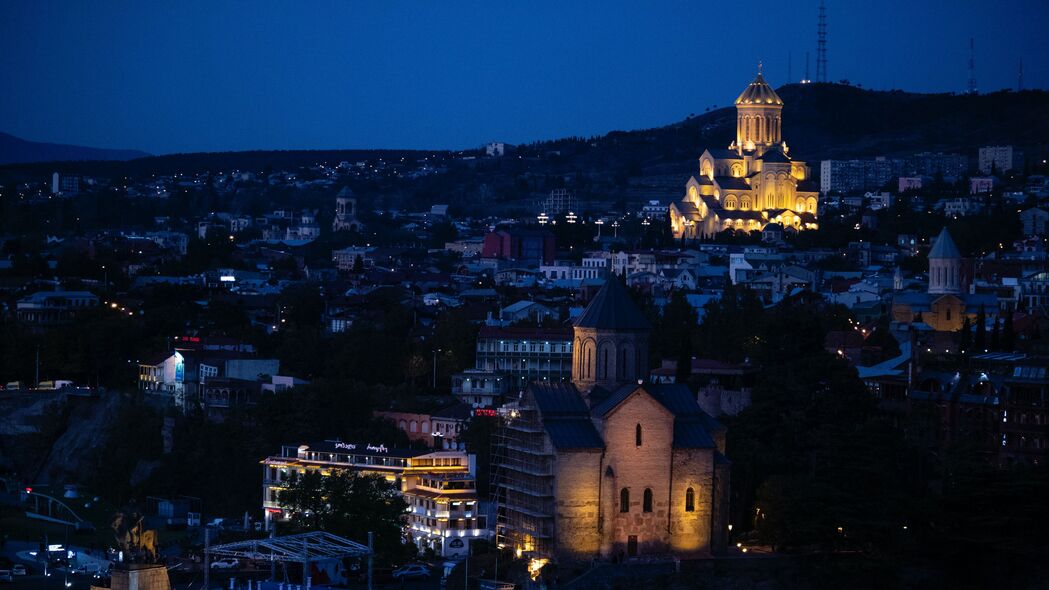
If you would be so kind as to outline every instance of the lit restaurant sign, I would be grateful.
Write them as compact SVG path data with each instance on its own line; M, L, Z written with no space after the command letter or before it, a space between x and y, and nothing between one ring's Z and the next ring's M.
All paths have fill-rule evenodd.
M389 453L388 448L381 444L377 446L371 444L367 444L364 450L379 453ZM358 445L353 443L335 442L334 445L336 449L341 449L353 451L357 449Z

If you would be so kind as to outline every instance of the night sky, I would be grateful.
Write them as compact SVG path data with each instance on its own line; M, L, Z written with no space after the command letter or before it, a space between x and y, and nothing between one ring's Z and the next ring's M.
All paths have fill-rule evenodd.
M115 148L136 148L154 153L283 148L465 148L496 140L512 143L663 125L732 101L754 75L759 58L772 85L787 83L788 51L793 57L793 79L802 78L807 50L814 76L817 0L732 2L528 1L524 2L286 1L3 1L0 5L0 130L28 139ZM828 0L828 77L878 89L893 88L926 92L965 90L970 36L976 39L976 78L981 91L1016 87L1019 60L1023 58L1025 88L1049 87L1048 3L1044 0L952 1L893 0L868 2Z

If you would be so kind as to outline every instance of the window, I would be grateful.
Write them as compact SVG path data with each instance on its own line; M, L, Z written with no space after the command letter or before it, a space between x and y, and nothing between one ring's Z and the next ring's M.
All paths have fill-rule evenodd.
M625 513L629 512L629 504L630 500L629 495L629 490L626 488L622 488L620 494L620 512Z
M650 513L654 510L652 508L653 502L653 495L651 489L646 488L643 495L643 512Z
M691 512L695 511L695 493L693 488L689 487L686 491L685 498L685 512Z
M642 428L639 422L636 426L635 432L636 446L639 447L642 445Z

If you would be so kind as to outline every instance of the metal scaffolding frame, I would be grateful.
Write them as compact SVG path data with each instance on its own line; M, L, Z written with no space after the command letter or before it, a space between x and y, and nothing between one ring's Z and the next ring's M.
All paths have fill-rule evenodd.
M369 545L365 545L322 531L314 531L299 534L241 541L205 547L205 586L209 574L211 556L217 556L252 560L271 563L271 573L275 572L276 563L298 563L304 567L304 581L308 575L310 562L357 557L368 559L368 587L371 588L371 575L373 551L371 547L373 534L369 533Z
M497 544L531 553L548 554L552 549L553 518L554 520L552 454L544 445L544 436L537 408L526 400L507 404L501 411L503 420L493 437L492 452L491 491L497 507L495 531Z

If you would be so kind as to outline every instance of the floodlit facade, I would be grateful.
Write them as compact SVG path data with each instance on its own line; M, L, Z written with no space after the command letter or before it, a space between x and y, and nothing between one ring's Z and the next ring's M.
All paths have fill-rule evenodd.
M319 471L324 476L340 470L352 470L362 474L382 476L400 491L408 506L405 522L406 531L421 550L428 548L443 556L466 554L473 539L489 538L487 517L478 503L474 474L476 470L475 457L462 451L435 451L424 449L393 449L380 444L323 441L319 443L283 446L281 454L263 459L263 507L267 531L276 522L290 518L290 513L280 505L279 494L287 485L293 473L303 474L309 471Z
M817 225L819 186L810 179L810 171L805 162L790 158L788 145L782 136L782 117L783 101L767 83L759 71L758 75L736 100L737 119L736 138L727 149L706 149L699 159L699 174L686 182L684 198L669 205L671 230L675 238L691 238L710 237L724 230L761 231L767 223L777 223L792 230L815 229Z
M530 384L516 400L501 407L503 424L494 437L492 464L497 543L521 556L578 561L651 555L701 557L723 549L727 532L728 462L724 456L724 428L702 410L686 385L644 383L639 371L647 368L647 340L650 328L617 279L610 279L576 322L572 383L540 382Z

